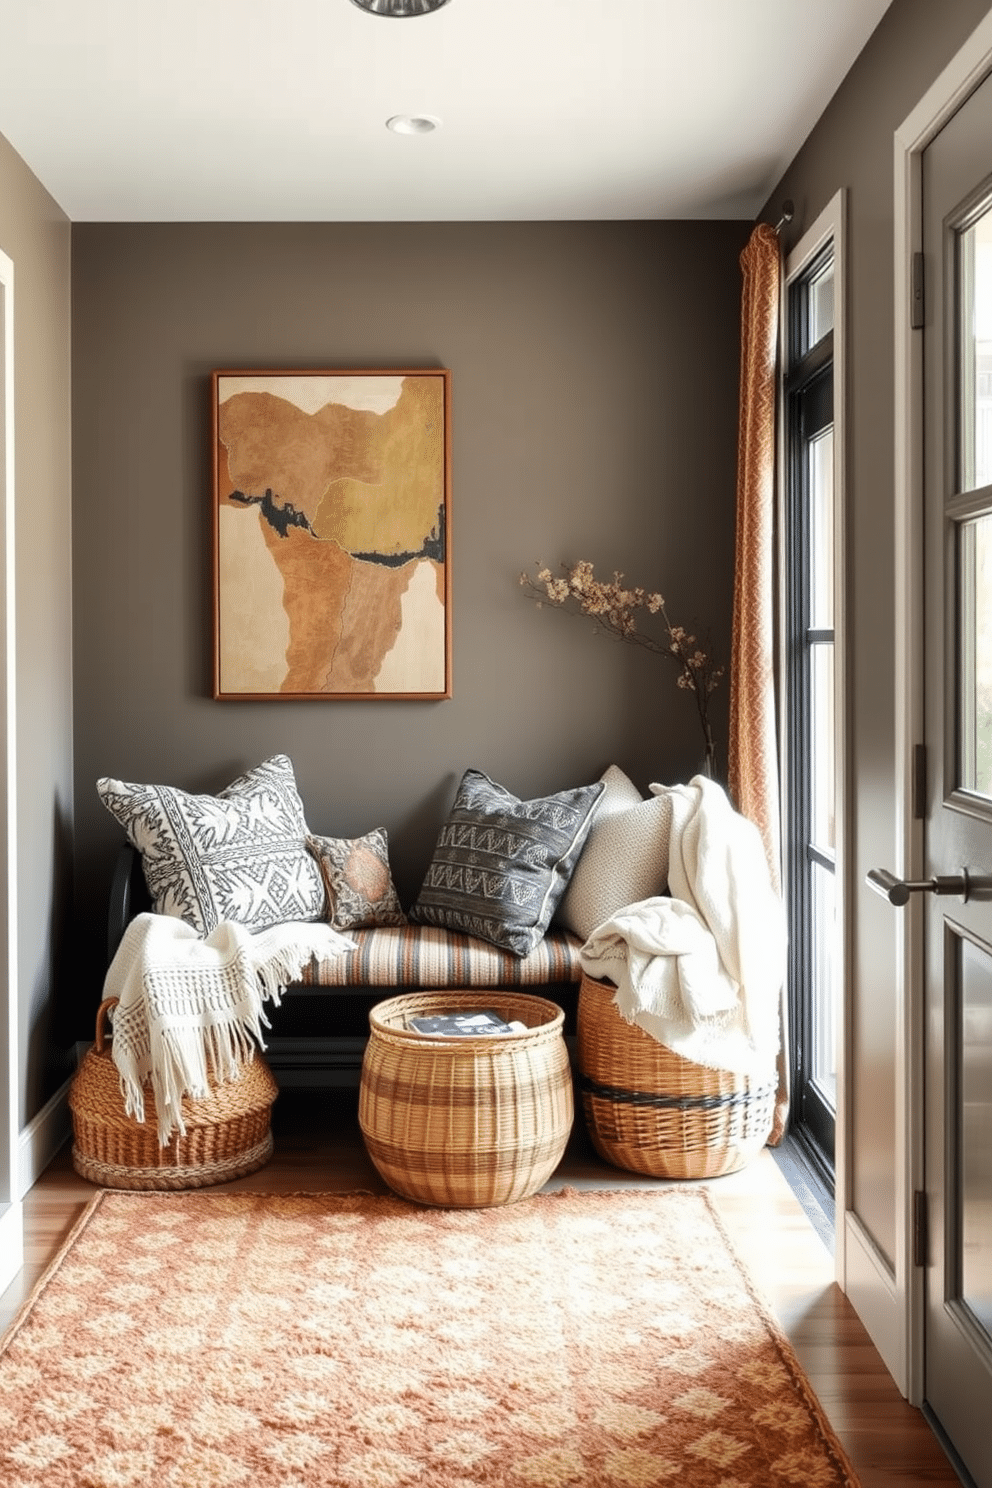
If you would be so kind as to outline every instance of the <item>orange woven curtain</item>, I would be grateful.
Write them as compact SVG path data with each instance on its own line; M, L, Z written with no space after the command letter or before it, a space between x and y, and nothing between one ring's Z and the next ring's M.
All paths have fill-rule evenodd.
M735 579L730 690L729 791L739 810L760 828L775 886L780 886L780 828L774 680L774 599L773 584L775 415L780 256L778 237L773 226L759 224L740 258L743 276L740 414L738 456Z
M728 791L740 812L756 824L761 834L775 888L781 888L781 858L778 757L776 731L774 649L774 505L776 374L780 277L780 250L777 231L768 224L758 224L740 258L743 276L735 577L731 666ZM786 1008L783 988L782 1037L774 1142L784 1133L789 1103Z

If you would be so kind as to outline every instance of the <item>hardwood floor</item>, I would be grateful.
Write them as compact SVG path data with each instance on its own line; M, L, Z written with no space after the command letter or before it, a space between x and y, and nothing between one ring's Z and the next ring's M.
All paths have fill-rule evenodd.
M833 1261L767 1149L746 1170L707 1183L738 1250L781 1322L860 1477L861 1488L923 1488L930 1485L958 1485L960 1481L922 1415L903 1401L851 1306L833 1283ZM384 1193L385 1187L366 1155L357 1123L355 1091L283 1092L273 1111L276 1156L264 1169L227 1187L270 1192L367 1190ZM25 1199L25 1268L0 1300L0 1328L4 1330L56 1253L95 1190L73 1173L68 1145L64 1147ZM548 1187L656 1186L656 1180L644 1180L606 1164L595 1154L579 1119L563 1163Z

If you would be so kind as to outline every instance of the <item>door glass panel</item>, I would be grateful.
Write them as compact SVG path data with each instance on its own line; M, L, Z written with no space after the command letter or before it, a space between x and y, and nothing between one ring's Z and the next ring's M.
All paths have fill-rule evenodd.
M964 490L976 489L992 483L992 209L991 205L970 227L959 234L960 331L961 345L961 485Z
M818 848L832 853L835 847L834 675L834 647L832 642L820 642L811 647L810 703L811 709L811 817L812 841Z
M962 939L961 969L961 1014L958 1055L960 1075L959 1164L959 1219L960 1255L958 1259L961 1297L976 1321L992 1336L992 959L987 950Z
M812 868L813 911L815 930L813 938L813 1003L814 1015L812 1048L813 1080L831 1109L836 1110L836 1045L835 1041L836 1011L834 983L835 911L835 877L832 870L814 861Z
M829 426L811 440L808 448L809 474L810 590L810 624L814 629L832 628L834 579L833 562L833 444L833 427Z
M986 514L978 518L960 523L958 530L958 578L960 601L959 767L960 783L965 789L992 797L992 515Z

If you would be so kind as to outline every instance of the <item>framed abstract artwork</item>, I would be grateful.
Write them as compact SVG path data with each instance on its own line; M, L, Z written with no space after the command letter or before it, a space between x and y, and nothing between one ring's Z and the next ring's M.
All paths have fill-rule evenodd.
M215 632L214 697L220 699L442 699L451 695L450 468L450 372L444 368L394 371L217 371L212 374Z

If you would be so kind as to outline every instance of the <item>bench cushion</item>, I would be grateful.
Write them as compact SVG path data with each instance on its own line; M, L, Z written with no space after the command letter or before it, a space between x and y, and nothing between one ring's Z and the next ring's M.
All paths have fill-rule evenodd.
M412 988L420 989L536 987L551 983L579 983L582 973L579 952L583 941L565 931L550 931L527 956L521 957L476 938L425 924L349 931L359 949L324 961L314 960L301 978L302 984L333 987Z

